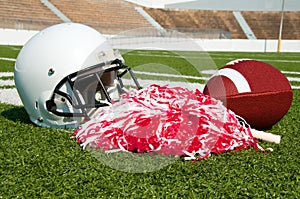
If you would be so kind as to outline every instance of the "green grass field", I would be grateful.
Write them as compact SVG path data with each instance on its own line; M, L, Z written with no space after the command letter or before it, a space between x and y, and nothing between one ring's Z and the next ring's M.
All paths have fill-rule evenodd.
M82 149L74 139L70 139L71 131L36 127L30 121L23 107L0 103L0 198L300 198L300 109L300 89L294 89L293 103L289 111L282 120L266 132L279 134L283 137L279 145L258 141L263 148L272 147L274 152L266 153L252 149L213 155L206 159L198 162L186 161L180 158L160 169L152 172L142 173L121 172L110 167L95 158L90 152ZM236 58L249 58L264 61L283 71L291 71L297 73L287 74L289 77L300 78L300 53L248 53L212 52L208 53L194 52L140 51L132 51L124 54L125 62L138 71L146 70L154 72L199 76L202 70L215 69ZM0 46L0 72L13 72L14 61L2 58L16 58L21 47L7 46ZM292 81L293 86L300 86L299 81ZM0 77L0 80L9 80L13 77ZM8 88L1 85L1 89ZM205 83L202 79L199 83ZM198 80L187 80L196 82ZM130 154L126 154L129 159Z

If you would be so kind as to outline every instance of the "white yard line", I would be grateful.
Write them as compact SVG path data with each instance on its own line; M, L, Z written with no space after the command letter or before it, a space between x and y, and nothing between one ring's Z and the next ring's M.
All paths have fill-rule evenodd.
M292 84L291 88L297 90L295 89L300 89L300 86L293 86Z
M291 82L300 82L300 78L294 77L287 77L287 79Z
M134 71L135 74L141 74L153 76L166 77L180 78L185 79L190 79L201 80L205 80L205 81L209 79L209 77L193 76L180 75L174 74L168 74L158 73L148 72L138 71Z
M217 71L218 70L202 70L201 72L202 74L211 75L215 74Z
M204 84L195 83L185 82L168 81L154 80L146 80L138 79L138 80L142 87L146 87L151 85L153 84L162 85L160 86L167 85L171 87L178 87L187 88L190 90L194 90L198 89L198 90L202 91L204 87ZM134 82L132 80L126 79L121 80L123 81L124 85L133 86L135 86Z
M186 82L178 81L169 81L155 80L151 80L139 79L139 83L144 87L148 86L152 84L165 85L167 85L171 87L180 87L187 88L191 90L193 90L197 89L201 91L203 90L204 86L204 84ZM7 89L0 89L0 102L9 104L18 105L18 106L23 104L22 103L18 95L16 88L11 88ZM167 74L147 72L139 71L135 71L136 74L139 74L153 76L169 77L185 79L205 80L205 81L209 79L209 77L193 76L189 76L173 74ZM0 86L14 86L14 80L0 80ZM15 73L11 72L0 72L0 77L13 77ZM123 84L131 86L135 86L134 82L128 79L123 79ZM201 74L211 75L215 73L217 71L215 70L204 70L206 71L201 71ZM300 77L287 77L290 82L300 82ZM300 75L300 72L288 71L281 71L285 74L293 74ZM292 85L292 89L300 89L300 86L296 86Z
M215 73L216 73L217 70L204 70L200 72L203 74L212 75ZM300 72L292 71L280 71L284 74L289 74L300 75Z
M291 74L300 75L300 72L290 71L280 71L284 74Z
M15 84L14 85L14 80L1 80L0 78L0 86L14 86Z
M130 52L124 55L134 56L138 56L157 57L161 57L174 58L193 59L199 59L205 60L203 59L218 60L224 59L232 60L237 58L235 57L216 57L212 58L209 54L210 53L202 54L201 55L201 56L194 55L188 56L186 54L182 55L179 54L181 53L175 54L154 54L143 52ZM263 59L258 59L256 60L263 61L279 62L292 63L300 63L300 60L287 60L281 59L283 60L277 60L269 59L261 58ZM203 56L204 55L206 56Z
M14 75L14 73L12 72L0 72L0 77L13 77Z
M21 99L20 99L18 94L16 88L12 88L8 89L0 89L0 102L3 103L15 105L20 106L22 105L22 103Z
M0 57L0 60L10 61L14 61L13 62L17 60L13 58Z

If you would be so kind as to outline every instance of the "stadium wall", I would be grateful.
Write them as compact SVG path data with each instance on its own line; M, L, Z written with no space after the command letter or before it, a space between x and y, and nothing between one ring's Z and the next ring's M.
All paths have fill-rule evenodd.
M168 37L124 37L120 38L110 35L106 35L110 40L115 48L120 49L155 49L174 50L195 51L199 50L210 51L221 51L244 52L277 52L278 40L262 40L232 39L196 39ZM19 30L9 29L0 29L0 45L23 45L33 36L40 31ZM281 45L280 52L300 52L300 40L281 40Z
M18 29L20 30L12 29L0 29L0 44L3 45L23 45L33 36L39 32L40 31L24 30Z

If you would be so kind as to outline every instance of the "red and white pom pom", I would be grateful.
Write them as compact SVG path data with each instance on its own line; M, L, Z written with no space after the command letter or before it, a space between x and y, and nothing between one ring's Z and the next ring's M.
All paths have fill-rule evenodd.
M104 109L100 114L84 124L74 132L74 136L84 149L86 146L104 149L106 152L125 151L140 153L146 152L151 153L157 153L176 156L185 156L185 159L190 159L199 160L207 157L212 153L217 154L228 151L243 149L247 148L251 146L256 149L261 148L251 134L251 128L240 123L238 116L224 106L221 101L216 100L204 94L197 90L193 91L178 87L170 88L166 86L151 85L150 87L138 90L131 90L117 102L111 105L110 109Z

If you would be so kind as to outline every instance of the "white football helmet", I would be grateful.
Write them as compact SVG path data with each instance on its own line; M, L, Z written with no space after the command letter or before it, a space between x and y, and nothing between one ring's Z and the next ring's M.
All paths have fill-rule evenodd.
M24 45L17 58L14 70L14 77L17 90L31 121L39 126L61 128L76 128L83 120L88 119L93 112L100 107L109 105L112 100L117 100L122 89L121 77L129 72L137 87L140 87L130 68L124 64L124 61L120 54L113 50L106 38L93 28L82 24L74 23L62 23L47 28L41 31L34 36Z

